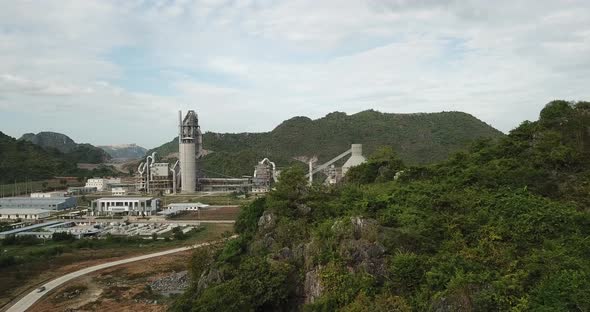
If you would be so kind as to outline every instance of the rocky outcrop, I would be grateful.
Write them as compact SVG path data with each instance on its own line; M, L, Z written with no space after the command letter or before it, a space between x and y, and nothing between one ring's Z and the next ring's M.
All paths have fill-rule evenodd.
M313 270L306 273L304 283L304 294L303 292L304 299L304 303L312 303L318 298L322 295L323 288L321 284L320 276L319 275L320 267L318 267Z
M216 268L211 268L203 272L197 284L197 291L200 292L204 289L208 288L211 284L219 283L223 281L223 276L221 271Z
M258 228L260 231L264 231L264 232L272 230L276 225L276 217L273 213L266 211L265 211L261 217L259 219L258 224Z
M189 287L190 282L187 271L181 271L183 272L173 273L167 276L156 280L151 283L150 286L152 290L163 293L176 292L181 292Z
M386 274L386 270L384 258L385 253L385 249L380 243L372 243L365 240L345 240L340 243L338 253L344 259L349 267L355 272L363 271L372 275L378 278L383 278Z

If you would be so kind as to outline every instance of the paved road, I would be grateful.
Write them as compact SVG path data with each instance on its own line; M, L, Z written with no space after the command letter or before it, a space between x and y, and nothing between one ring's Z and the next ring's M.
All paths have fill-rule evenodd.
M203 243L195 245L177 248L160 252L153 253L126 259L105 263L85 268L65 275L43 284L46 288L43 292L39 292L35 289L22 298L5 312L24 312L28 309L42 297L52 290L71 280L86 274L107 268L119 265L152 258L167 255L205 246L212 244L210 243ZM230 238L237 238L236 234Z

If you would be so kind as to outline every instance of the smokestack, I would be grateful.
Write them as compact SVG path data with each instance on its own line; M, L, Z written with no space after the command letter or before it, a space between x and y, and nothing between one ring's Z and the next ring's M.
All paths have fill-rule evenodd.
M196 162L197 154L200 149L201 135L200 129L198 123L198 118L194 110L189 110L184 119L180 119L179 132L179 155L181 184L181 193L192 193L196 192L197 168ZM180 112L179 119L182 116Z

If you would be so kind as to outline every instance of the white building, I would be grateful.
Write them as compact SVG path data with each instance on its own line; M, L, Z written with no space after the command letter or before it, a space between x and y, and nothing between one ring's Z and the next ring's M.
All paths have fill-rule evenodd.
M108 179L102 178L91 178L93 179L88 179L86 182L85 187L89 188L90 187L95 187L99 192L108 190L109 189L109 185L122 183L120 178L112 178Z
M37 220L47 218L50 216L50 211L43 209L15 209L8 208L4 209L0 209L0 220L19 220L17 219L26 220Z
M159 214L164 215L172 215L185 211L199 211L204 208L209 207L210 205L197 202L198 203L172 203L168 205L166 209L160 212Z
M113 196L123 196L127 195L127 189L122 187L113 187L111 191Z
M148 197L111 197L109 198L101 198L93 201L91 205L93 216L107 216L118 215L141 216L147 216L154 215L160 207L160 199Z

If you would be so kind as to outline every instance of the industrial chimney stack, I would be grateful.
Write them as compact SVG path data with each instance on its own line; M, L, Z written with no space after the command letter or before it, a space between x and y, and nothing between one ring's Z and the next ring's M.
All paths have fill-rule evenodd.
M202 150L202 136L198 122L198 116L193 110L189 110L183 120L182 117L182 112L179 110L179 155L181 184L181 193L192 193L196 192L197 178L197 165L196 160Z

